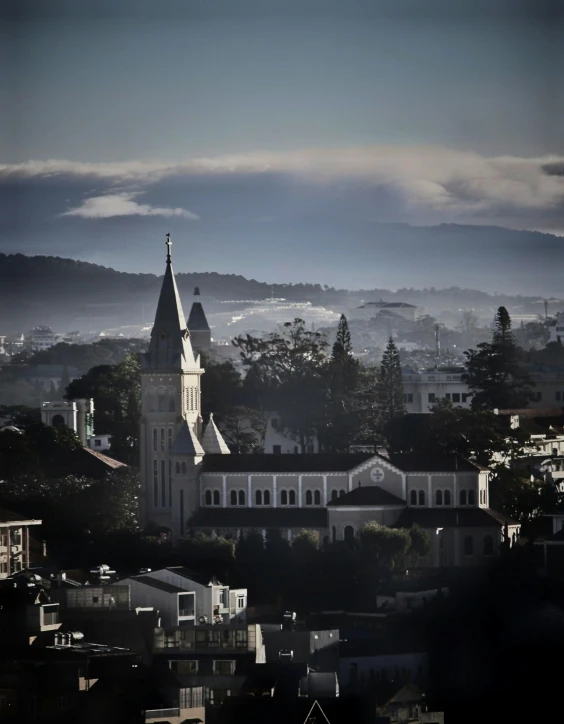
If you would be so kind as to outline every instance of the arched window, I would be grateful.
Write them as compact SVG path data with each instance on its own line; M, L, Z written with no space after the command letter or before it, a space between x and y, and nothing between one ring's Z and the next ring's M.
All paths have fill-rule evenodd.
M264 501L263 501L266 506L270 505L270 492L269 490L265 490L264 493Z
M468 504L471 505L475 505L475 494L474 490L469 490L468 493Z
M421 490L419 492L419 505L425 505L425 491Z
M483 551L484 555L493 555L494 550L493 543L493 537L490 535L488 535L484 537L484 546Z
M461 490L460 493L460 505L463 506L467 504L467 499L466 492L465 490Z
M314 493L314 504L316 505L320 505L321 503L321 497L320 492L319 490L315 490Z
M281 505L284 506L288 504L288 495L286 490L282 490L281 493Z
M180 473L180 462L177 461L175 464L175 472L178 476Z
M255 494L255 504L258 506L262 505L262 492L261 490L257 490Z
M164 390L159 390L158 395L158 409L161 413L166 411L166 395Z
M481 489L480 488L479 495L480 504L483 504L483 492L485 492Z
M153 430L153 450L155 451L157 450L158 442L158 432L156 428L154 429Z
M341 497L345 495L345 490L340 490L339 493L339 497Z
M213 493L213 504L219 506L220 504L220 494L218 490L214 490Z
M353 526L348 525L344 529L344 539L346 543L350 545L354 543L354 539L355 535Z
M410 493L410 504L413 505L417 505L417 492L414 490L413 489Z
M206 490L205 495L205 504L207 505L211 505L212 503L212 494L210 490Z
M232 490L230 494L230 504L233 505L237 505L237 492L233 490Z
M474 548L473 537L471 536L466 536L464 539L464 555L468 556L472 556L474 552Z
M296 494L294 490L290 490L289 493L289 505L295 505L296 503Z
M169 412L174 412L175 410L175 392L174 388L168 388L168 408Z
M436 505L438 506L442 506L443 504L443 495L441 490L437 490L436 493Z
M246 504L245 501L245 491L241 490L240 490L238 494L238 501L239 505L243 506Z
M184 476L187 472L187 467L186 462L182 462L181 465L181 472Z
M335 501L337 499L338 495L338 491L336 490L332 490L331 495L331 501Z
M307 490L306 493L306 497L305 501L306 505L312 505L312 492L311 490Z
M446 506L450 506L451 502L451 495L450 490L445 490L444 493L444 505Z

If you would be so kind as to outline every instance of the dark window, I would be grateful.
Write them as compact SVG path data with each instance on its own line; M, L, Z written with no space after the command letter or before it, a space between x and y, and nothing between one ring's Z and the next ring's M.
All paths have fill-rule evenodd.
M295 505L296 503L296 494L294 490L290 490L289 493L289 504L291 505Z
M258 490L257 490L255 494L255 504L258 506L262 505L262 491Z
M213 493L213 504L219 506L220 504L220 494L218 490L214 490Z
M467 504L467 499L466 492L465 490L461 490L460 493L460 505L463 506Z
M338 494L337 490L332 490L331 495L331 500L334 501L337 499L338 495Z
M166 464L165 460L161 460L161 499L162 507L166 507Z
M281 454L281 445L273 445L273 454Z
M473 555L474 549L473 540L472 536L466 536L464 539L464 555L469 556Z
M182 536L184 533L184 492L185 491L181 490L179 491L180 495L180 523L181 529L180 531Z
M237 505L237 492L233 490L232 490L230 494L230 504L233 505Z
M335 544L337 535L336 528L335 526L332 526L332 540Z
M353 527L349 525L345 527L344 532L344 536L345 542L349 543L350 544L354 542L354 538L355 536Z
M206 490L205 495L205 501L206 505L211 505L212 503L212 494L210 490Z
M436 493L436 505L438 506L442 506L443 504L443 495L441 490L437 490Z
M340 490L339 493L339 497L341 497L345 495L345 490Z
M494 550L493 547L493 538L491 535L487 535L484 539L484 555L493 555Z
M447 400L451 400L451 395L450 393L446 393L445 396Z
M425 505L425 491L421 490L419 492L419 505Z
M177 461L175 465L175 472L177 475L180 474L180 463Z
M264 505L270 505L270 492L271 491L267 490L265 491L264 492L264 501L263 499Z
M245 492L241 490L240 492L239 490L238 499L239 505L245 506Z
M181 471L183 475L186 475L187 471L187 467L186 462L182 462L181 465Z
M158 434L156 427L154 430L153 428L153 450L155 451L157 450L157 446Z
M475 494L474 490L469 490L468 493L468 504L471 505L475 505Z
M413 505L417 505L417 491L413 490L410 493L410 504Z
M271 425L272 429L277 430L279 429L279 422L277 418L272 418L271 421Z
M316 505L320 505L321 503L321 497L320 492L319 490L315 490L314 495L314 504Z
M305 499L306 505L312 505L312 494L311 490L307 490L306 493L306 497Z
M452 396L452 401L456 403L459 403L460 401L460 393L453 393Z
M445 506L449 506L451 503L451 495L450 490L445 490L444 493L444 504Z
M562 401L562 392L560 391L556 391L555 393L555 397L556 401Z
M429 403L433 403L436 401L436 397L435 393L429 393L428 398Z
M172 507L172 461L169 460L168 466L169 486L168 484L169 490L169 507Z
M288 495L286 490L282 490L281 493L281 505L285 506L286 505L288 504Z
M469 394L467 393L462 393L461 397L461 401L462 403L466 403L469 396Z

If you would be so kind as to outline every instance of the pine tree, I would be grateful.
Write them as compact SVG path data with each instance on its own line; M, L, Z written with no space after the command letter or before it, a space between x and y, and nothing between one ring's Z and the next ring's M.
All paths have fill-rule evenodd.
M383 355L378 375L378 397L381 431L384 437L388 438L393 420L406 414L401 366L399 352L391 337L390 338Z
M527 407L532 397L532 381L522 366L523 352L516 342L511 329L511 320L506 308L502 306L498 308L495 319L492 342L478 344L477 349L465 352L467 359L467 372L463 378L468 384L472 392L472 405L474 409L489 410L496 409L510 409Z
M352 358L353 352L350 333L347 320L344 314L342 314L338 325L336 339L332 349L332 359L333 363L343 362L347 362Z

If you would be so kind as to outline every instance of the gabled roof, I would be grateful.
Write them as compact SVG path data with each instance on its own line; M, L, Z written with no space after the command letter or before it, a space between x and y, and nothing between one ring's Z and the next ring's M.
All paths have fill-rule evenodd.
M375 507L392 505L396 506L400 505L405 506L405 501L378 486L370 486L358 487L333 501L328 502L328 506L336 507L347 506L358 506Z
M188 456L199 455L204 455L204 450L192 428L188 421L184 419L178 433L171 452L174 455L184 455Z
M465 508L419 508L411 507L403 509L394 526L400 528L410 528L414 523L424 528L459 527L486 527L499 528L504 526L506 522L509 526L520 525L519 523L488 508L469 507Z
M209 454L230 454L229 448L225 442L213 419L213 413L210 413L208 425L207 425L202 437L202 446L205 452Z
M186 589L177 586L161 580L153 578L148 575L143 575L139 576L134 576L126 580L117 582L120 584L124 583L128 580L131 580L168 593L182 593L186 592Z
M245 507L219 508L203 508L197 510L187 523L187 527L198 528L254 528L258 529L279 528L327 528L327 510L323 508L293 508L289 507L267 508L249 508Z
M374 453L361 453L351 454L347 453L319 454L265 454L209 455L205 456L202 466L202 472L207 473L222 472L276 473L337 472L348 472L370 459L374 457Z

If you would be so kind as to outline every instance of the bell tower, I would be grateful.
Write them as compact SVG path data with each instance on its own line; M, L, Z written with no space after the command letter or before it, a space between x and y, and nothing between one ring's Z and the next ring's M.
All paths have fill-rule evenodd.
M200 378L204 371L200 366L200 358L194 354L172 268L170 234L166 234L166 266L150 340L148 352L143 356L141 374L142 414L140 436L140 471L141 477L140 520L143 527L153 524L171 530L174 539L184 535L186 519L199 507L199 468L204 452L200 442L202 431L200 392Z

